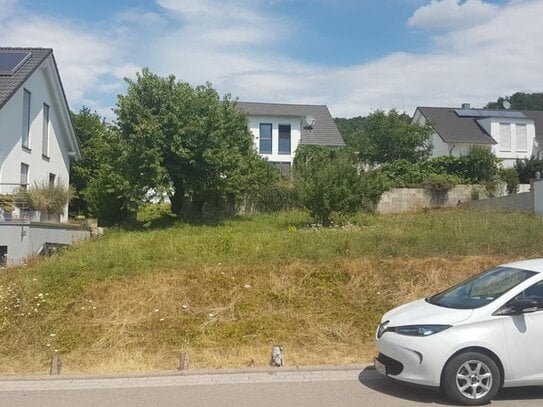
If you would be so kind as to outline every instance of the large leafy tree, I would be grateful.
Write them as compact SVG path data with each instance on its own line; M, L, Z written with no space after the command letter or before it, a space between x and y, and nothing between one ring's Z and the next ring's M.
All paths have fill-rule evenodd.
M494 102L489 102L484 108L491 109L504 109L503 105L506 100L511 104L511 109L518 110L543 110L543 92L537 93L529 93L517 92L510 96L500 97Z
M128 181L141 193L146 188L169 191L173 212L183 218L203 218L206 205L219 205L225 202L232 202L273 181L277 173L255 151L246 116L237 109L233 100L227 95L222 100L210 84L194 87L185 82L177 81L174 76L162 77L145 68L134 80L127 80L127 93L119 96L116 110L120 135L128 147L126 163L131 170L132 178Z
M428 158L431 150L429 140L433 131L430 125L413 124L408 116L395 110L386 111L378 110L366 117L360 129L346 138L347 143L358 152L359 159L364 163L374 165L393 162L399 160L406 160L410 162L417 162Z

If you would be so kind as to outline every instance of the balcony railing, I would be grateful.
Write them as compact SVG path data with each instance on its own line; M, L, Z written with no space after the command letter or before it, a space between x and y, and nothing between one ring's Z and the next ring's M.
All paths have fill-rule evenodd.
M13 183L0 183L0 222L19 221L24 221L39 220L40 215L34 211L31 211L30 208L28 196L24 192L28 186L27 184Z

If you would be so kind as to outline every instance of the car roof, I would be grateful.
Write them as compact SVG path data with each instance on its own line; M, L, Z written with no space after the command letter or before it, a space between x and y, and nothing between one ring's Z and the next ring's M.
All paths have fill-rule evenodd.
M501 266L528 270L540 273L543 273L543 258L539 258L537 259L533 259L515 262L504 264Z

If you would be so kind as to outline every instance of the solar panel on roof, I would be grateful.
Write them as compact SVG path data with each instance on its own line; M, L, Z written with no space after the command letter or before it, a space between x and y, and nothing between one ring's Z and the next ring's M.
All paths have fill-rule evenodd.
M30 52L12 51L0 51L0 75L12 75L30 58L31 54Z
M490 117L513 118L527 118L522 112L502 110L486 110L464 109L456 109L455 112L459 117Z

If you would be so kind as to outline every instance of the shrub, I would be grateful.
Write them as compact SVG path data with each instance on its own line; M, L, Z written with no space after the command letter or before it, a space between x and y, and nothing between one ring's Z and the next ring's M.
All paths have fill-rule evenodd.
M500 179L506 184L507 194L513 194L517 192L520 183L518 174L516 168L505 168L500 170Z
M19 188L16 192L15 203L20 209L24 210L29 209L33 211L38 211L43 214L48 215L59 215L63 214L66 207L73 195L73 189L59 181L54 184L50 184L47 180L41 182L37 182L27 189L25 188Z
M290 210L297 207L297 200L293 184L287 181L280 181L270 185L264 186L250 197L249 196L248 202L257 212L276 212L284 210Z
M530 182L530 180L536 178L536 173L538 172L543 175L543 160L532 156L532 157L526 160L522 160L518 159L515 164L514 168L517 172L519 179L520 183L526 184Z
M446 193L452 188L459 183L458 177L450 175L444 174L432 174L423 182L422 186L426 189L430 190L437 193Z
M466 172L466 178L472 183L481 183L493 181L498 174L498 159L490 149L482 146L475 145L470 147L468 154L460 157L465 168Z
M479 188L476 187L472 187L470 192L470 196L471 200L479 200L480 198L480 192Z
M374 205L386 188L385 178L377 171L365 173L358 168L353 151L347 148L332 148L313 146L301 146L296 155L294 167L295 185L295 190L301 205L308 210L315 221L326 226L330 225L334 217L338 219L355 213L360 210L372 210Z

